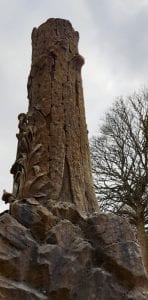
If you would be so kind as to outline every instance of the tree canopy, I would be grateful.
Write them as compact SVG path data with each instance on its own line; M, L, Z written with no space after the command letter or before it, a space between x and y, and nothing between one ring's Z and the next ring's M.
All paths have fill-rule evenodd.
M116 100L113 104L109 112L106 113L104 121L96 136L93 137L91 141L91 147L92 169L94 177L94 185L101 209L104 211L112 211L118 214L127 215L130 219L130 221L136 225L139 219L143 218L145 226L148 224L148 91L144 89L130 96L125 101L122 97Z

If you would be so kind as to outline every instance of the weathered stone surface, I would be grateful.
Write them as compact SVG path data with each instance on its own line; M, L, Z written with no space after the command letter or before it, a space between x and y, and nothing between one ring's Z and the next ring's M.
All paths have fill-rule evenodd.
M129 230L129 223L124 219L120 218L115 215L111 214L105 215L106 214L101 214L92 218L88 222L89 224L87 232L87 236L91 239L92 243L97 247L97 260L101 259L103 252L103 256L107 258L102 263L108 268L114 270L119 271L119 275L123 276L127 280L127 284L136 285L136 278L140 278L137 280L142 280L143 276L143 264L139 245L135 234L133 230Z
M0 298L1 300L6 299L10 300L14 299L19 300L30 300L28 299L35 300L45 300L48 298L36 290L31 288L24 283L17 282L12 280L7 280L7 279L0 276Z
M131 228L128 224L118 217L111 215L107 216L100 214L82 220L76 225L65 219L59 220L49 228L44 237L44 242L38 238L41 234L33 236L32 230L33 218L31 223L27 223L27 228L19 223L10 215L7 213L1 216L0 221L0 275L0 291L1 299L13 299L12 294L17 299L45 299L90 300L98 299L105 300L121 299L146 300L148 295L146 291L148 287L146 274L142 263L139 246ZM34 220L36 224L36 215ZM31 202L29 198L27 202ZM34 204L38 205L33 201Z
M77 210L75 205L71 203L67 202L62 202L60 201L55 203L54 201L50 200L48 201L47 202L46 207L55 215L61 219L67 219L71 221L73 222L71 223L76 223L76 224L82 221L83 220L81 216Z
M25 199L23 200L19 200L15 201L13 205L11 207L11 215L23 225L30 229L33 236L37 239L44 241L46 235L52 226L57 222L58 218L54 216L53 215L46 207L42 206L39 202L34 199Z
M29 109L27 114L19 114L18 148L15 162L10 170L14 177L13 194L4 191L2 199L10 205L10 210L0 214L0 299L39 300L148 300L148 278L142 262L140 249L135 234L129 224L124 220L113 215L99 214L96 200L92 186L92 182L86 125L85 118L80 70L84 61L77 50L78 36L68 21L57 19L50 19L38 28L33 30L32 39L33 46L32 63L28 84Z

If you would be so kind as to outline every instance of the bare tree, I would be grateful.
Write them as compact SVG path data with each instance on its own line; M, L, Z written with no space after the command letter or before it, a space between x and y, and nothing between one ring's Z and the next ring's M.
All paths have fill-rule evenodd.
M99 130L97 135L92 138L91 143L91 149L92 167L94 178L94 183L97 196L102 210L105 211L112 211L118 215L127 216L131 222L137 227L138 236L145 262L147 260L145 232L147 230L148 222L148 91L145 89L130 96L125 101L123 98L119 98L112 106L109 112L107 113L103 124Z

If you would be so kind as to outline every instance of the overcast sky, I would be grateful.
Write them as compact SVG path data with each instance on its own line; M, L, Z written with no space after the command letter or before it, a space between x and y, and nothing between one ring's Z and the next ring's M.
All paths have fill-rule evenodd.
M12 177L8 172L15 159L16 153L16 149L17 115L21 112L26 112L28 103L26 86L31 60L31 32L33 27L37 27L51 17L55 17L69 19L74 27L80 34L79 51L84 56L86 62L82 72L87 122L90 135L95 134L98 122L110 105L117 96L129 94L148 83L148 0L51 0L0 0L0 196L4 188L11 193L12 187ZM4 206L1 201L0 210L4 210Z

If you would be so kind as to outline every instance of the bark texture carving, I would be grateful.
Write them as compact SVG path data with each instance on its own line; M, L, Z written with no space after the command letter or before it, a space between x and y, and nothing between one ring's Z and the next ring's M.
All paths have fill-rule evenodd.
M84 107L81 73L81 68L84 63L84 58L78 53L78 44L79 36L68 21L57 19L51 19L38 28L33 30L32 37L32 63L31 70L28 81L28 89L29 107L27 115L19 114L19 125L20 133L17 135L18 139L18 148L16 161L11 170L14 175L14 195L18 198L33 196L38 193L45 193L46 197L58 201L70 202L74 204L83 216L98 209L93 188L90 162L88 141Z
M131 300L148 300L148 282L135 232L125 220L113 215L105 215L97 212L98 208L93 190L83 98L81 77L80 73L84 60L79 54L77 49L78 39L78 33L74 31L71 25L67 20L51 19L33 31L32 38L33 50L31 71L29 76L28 85L29 108L27 114L19 114L19 121L18 146L16 160L11 169L14 178L13 193L4 192L2 200L10 203L10 209L0 214L0 299L15 300Z

